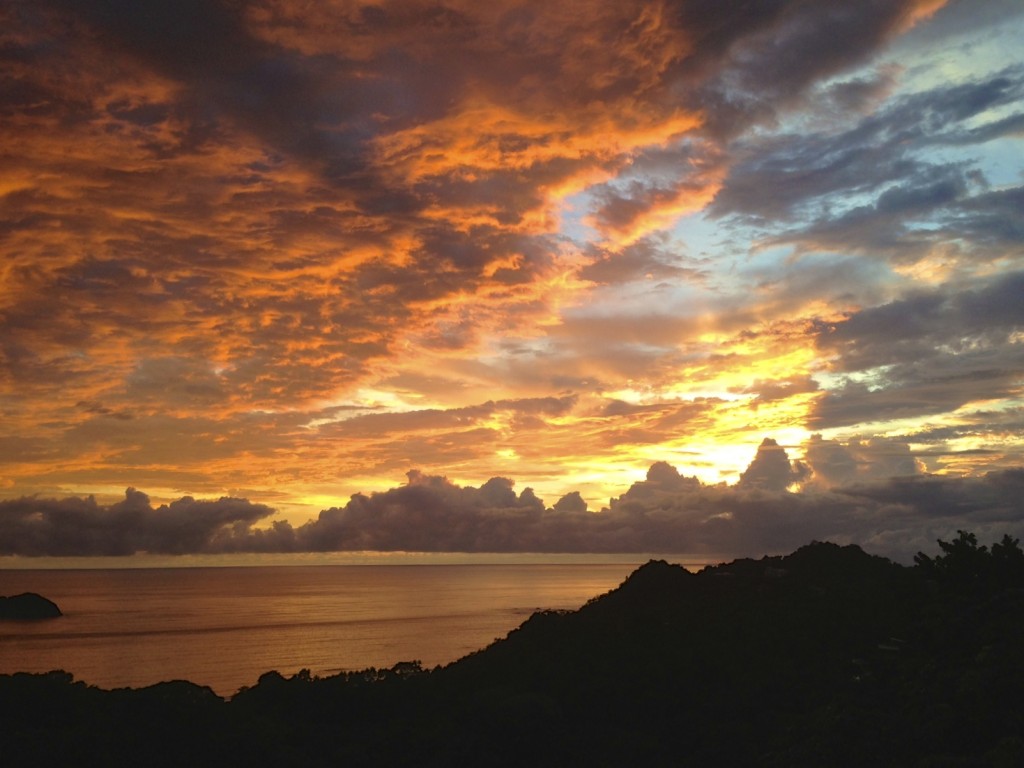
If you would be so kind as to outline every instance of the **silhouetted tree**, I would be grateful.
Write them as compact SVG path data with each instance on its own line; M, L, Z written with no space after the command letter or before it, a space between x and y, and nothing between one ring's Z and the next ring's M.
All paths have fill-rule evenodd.
M1019 586L1024 585L1024 550L1021 549L1019 540L1012 538L1005 533L1001 541L992 545L991 552L993 567L1000 581L1008 586Z
M998 590L1013 586L1024 585L1024 554L1017 540L1005 534L1001 541L992 545L991 549L979 544L975 533L959 530L957 538L949 543L940 539L938 543L943 553L933 558L920 552L913 559L922 571L944 583L959 589L976 590Z

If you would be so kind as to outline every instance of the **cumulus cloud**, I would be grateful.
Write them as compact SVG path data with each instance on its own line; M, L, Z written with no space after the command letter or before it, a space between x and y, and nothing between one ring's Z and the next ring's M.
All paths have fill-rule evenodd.
M354 495L344 506L325 509L316 518L298 526L271 519L272 509L237 498L200 501L187 497L154 509L145 494L129 488L124 500L104 507L91 498L42 499L28 498L0 502L0 553L23 555L124 555L139 551L169 553L340 551L389 551L671 553L716 559L788 551L815 539L858 544L878 553L908 562L916 551L932 549L936 538L948 538L964 527L986 536L1024 534L1024 472L1016 468L964 479L923 474L905 446L889 441L847 444L815 438L808 447L806 465L790 461L784 448L767 438L737 485L707 485L660 460L651 466L646 476L598 512L590 512L578 491L567 493L549 508L527 487L517 494L512 479L495 476L479 487L459 486L443 477L410 470L405 485L381 492ZM814 480L797 493L785 487L813 472Z
M441 476L431 476L415 470L409 472L407 485L377 493L354 495L344 507L334 507L321 511L316 519L295 528L280 527L267 533L258 532L253 539L247 537L235 543L241 550L255 545L257 549L315 551L353 550L455 551L551 551L551 544L543 539L543 521L548 513L529 487L517 496L510 479L494 477L478 488L458 486Z
M25 498L0 501L0 554L34 556L125 555L141 552L177 554L218 551L218 538L236 538L248 531L252 525L272 515L275 511L262 504L252 503L244 499L224 497L216 500L197 500L189 496L155 508L145 493L129 487L122 501L107 505L98 504L94 498L69 497L62 499Z
M878 480L895 476L909 476L921 473L923 468L920 460L915 457L908 442L899 439L874 437L866 440L852 440L846 443L823 439L821 435L813 435L805 447L805 463L810 475L805 482L829 488L839 487L861 482Z
M552 507L555 512L578 513L587 512L587 503L582 497L579 491L572 491L559 499Z
M754 459L745 471L741 474L738 485L744 488L759 488L771 491L782 491L803 478L807 472L802 465L794 465L790 462L787 452L773 438L765 438L759 447Z
M587 512L585 502L573 491L548 509L527 490L516 497L510 480L496 477L478 488L456 486L443 478L411 473L408 485L376 494L354 496L346 506L324 510L317 519L292 530L250 532L231 546L264 549L358 549L454 551L619 552L674 553L727 558L787 551L815 539L860 544L874 552L908 562L916 551L934 549L935 538L947 538L966 526L987 535L1024 533L1024 512L1019 495L1024 489L1024 477L1019 470L995 472L979 478L944 478L920 474L892 480L850 470L846 476L856 478L849 484L794 493L781 488L781 473L771 475L772 484L706 485L661 461L652 466L646 478L598 512ZM789 463L783 448L769 446L766 450Z

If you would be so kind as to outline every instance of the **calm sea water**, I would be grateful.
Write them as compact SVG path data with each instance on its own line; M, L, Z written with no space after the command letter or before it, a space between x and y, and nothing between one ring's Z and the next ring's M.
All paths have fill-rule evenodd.
M274 669L287 676L304 668L321 675L419 659L427 667L454 661L503 637L537 609L573 609L619 585L639 562L405 564L391 561L370 565L288 565L225 567L0 570L0 595L37 592L57 602L66 616L41 622L0 622L0 673L66 670L85 682L105 688L146 686L163 680L187 679L227 696L256 681L261 673Z

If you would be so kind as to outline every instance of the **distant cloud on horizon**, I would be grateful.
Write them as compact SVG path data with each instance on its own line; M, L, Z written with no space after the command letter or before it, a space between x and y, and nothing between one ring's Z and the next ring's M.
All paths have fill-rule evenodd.
M103 555L353 551L595 553L672 553L728 559L785 552L815 540L859 544L870 552L908 563L917 551L933 551L936 539L951 540L959 528L973 531L982 539L1024 535L1024 469L996 471L980 477L950 478L919 473L883 478L872 476L871 462L901 453L891 446L845 446L816 438L807 464L789 461L785 449L767 438L737 484L706 485L663 461L653 464L645 477L598 512L590 512L577 491L570 492L548 507L528 486L517 494L512 479L495 476L479 487L461 487L443 477L409 471L407 484L381 492L354 495L345 506L322 510L316 518L296 527L275 517L272 508L235 497L199 501L188 497L154 508L145 493L129 488L123 501L108 505L77 497L54 499L26 498L0 501L0 555L69 557ZM804 490L793 492L786 486L806 480Z

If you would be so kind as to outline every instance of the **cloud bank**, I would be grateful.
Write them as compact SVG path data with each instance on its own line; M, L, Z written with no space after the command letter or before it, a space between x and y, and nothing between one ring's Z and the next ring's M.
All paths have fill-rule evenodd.
M22 499L0 502L0 553L20 555L124 555L141 551L166 554L252 552L396 551L439 552L672 553L715 560L788 551L814 540L859 544L870 551L908 562L917 551L932 551L938 538L951 539L957 529L970 529L983 538L1024 535L1024 469L996 471L980 477L954 478L917 473L877 480L871 464L900 452L880 446L846 446L816 438L806 464L790 461L784 448L767 438L737 485L707 485L664 462L653 463L645 477L599 511L591 512L578 492L570 492L548 507L528 486L517 494L512 479L495 476L479 487L461 487L443 477L409 471L405 485L382 492L354 495L345 506L322 510L316 518L296 527L284 520L271 520L273 509L238 498L198 501L187 497L155 509L145 494L129 488L123 501L103 507L91 499ZM793 483L809 482L801 491Z

